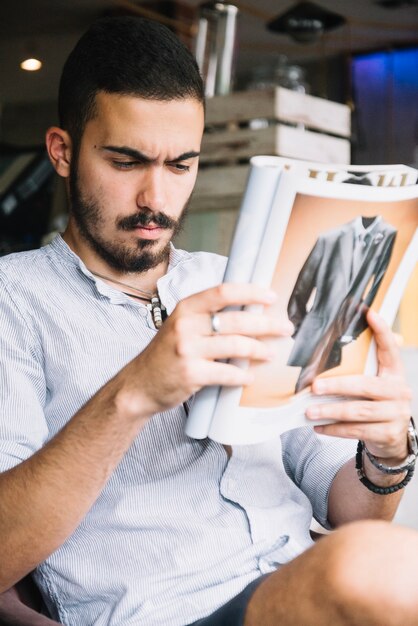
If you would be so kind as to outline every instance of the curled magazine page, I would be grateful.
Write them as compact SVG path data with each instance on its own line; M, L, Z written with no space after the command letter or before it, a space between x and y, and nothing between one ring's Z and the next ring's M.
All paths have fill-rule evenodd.
M415 184L417 171L403 166L342 166L338 173L345 176L328 176L332 166L323 165L319 175L311 176L312 164L300 162L283 169L251 277L252 282L271 287L278 295L278 301L264 311L269 315L290 319L295 327L294 336L273 341L276 357L269 363L236 362L242 367L251 367L256 381L246 388L221 388L208 436L224 444L248 444L261 442L287 430L312 424L304 417L307 406L317 402L329 402L330 398L312 396L310 388L314 378L366 373L374 374L376 370L375 346L365 318L368 308L373 308L392 326L404 291L418 260L418 188ZM284 159L277 157L282 169Z
M251 164L249 175L234 234L229 258L225 272L223 282L245 283L250 281L259 250L281 172L281 167L269 165L269 158L261 157L257 162ZM186 424L185 432L188 436L199 439L207 437L221 388L217 386L208 386L199 391L195 397Z

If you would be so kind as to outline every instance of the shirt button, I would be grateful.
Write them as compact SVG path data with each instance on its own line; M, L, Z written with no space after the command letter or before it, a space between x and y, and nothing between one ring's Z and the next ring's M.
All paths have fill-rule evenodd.
M147 317L148 312L147 308L143 307L142 306L139 310L139 312L140 316L144 318Z

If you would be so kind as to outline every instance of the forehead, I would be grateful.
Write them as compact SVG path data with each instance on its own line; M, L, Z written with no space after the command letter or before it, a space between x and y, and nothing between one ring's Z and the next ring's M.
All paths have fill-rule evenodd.
M94 117L86 124L85 133L96 136L98 141L122 143L128 145L133 145L138 141L142 142L152 139L156 141L164 139L168 142L178 143L193 142L187 149L194 148L196 143L200 144L204 126L204 111L203 104L192 98L165 101L144 99L139 97L99 92L95 98L96 112Z

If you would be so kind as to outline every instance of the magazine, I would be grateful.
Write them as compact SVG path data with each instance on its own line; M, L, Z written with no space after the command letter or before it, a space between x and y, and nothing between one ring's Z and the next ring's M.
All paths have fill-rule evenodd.
M274 305L264 308L265 314L291 320L295 329L293 336L267 341L274 346L275 358L267 363L234 360L235 365L253 370L254 383L246 387L205 387L196 394L186 425L186 433L193 438L210 438L225 444L246 444L259 443L288 430L312 424L304 415L308 405L344 399L312 395L309 388L314 378L361 373L374 374L377 367L375 345L365 317L369 306L375 310L392 326L404 291L418 260L418 170L405 166L332 166L277 157L257 156L251 159L249 174L239 214L223 282L253 282L273 289L279 296Z

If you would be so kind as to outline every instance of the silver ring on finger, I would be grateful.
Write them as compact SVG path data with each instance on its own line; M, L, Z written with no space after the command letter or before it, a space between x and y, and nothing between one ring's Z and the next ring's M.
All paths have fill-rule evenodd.
M220 327L221 327L219 314L215 313L211 313L210 316L211 329L212 333L210 334L214 335L220 333Z

